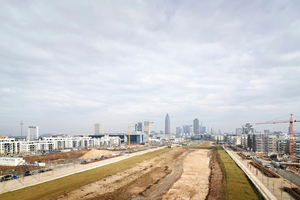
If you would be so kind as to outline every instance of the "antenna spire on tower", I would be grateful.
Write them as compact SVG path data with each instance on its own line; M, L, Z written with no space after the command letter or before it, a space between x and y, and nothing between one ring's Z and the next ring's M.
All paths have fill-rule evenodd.
M22 119L20 124L21 126L21 138L22 136L22 126L23 124Z

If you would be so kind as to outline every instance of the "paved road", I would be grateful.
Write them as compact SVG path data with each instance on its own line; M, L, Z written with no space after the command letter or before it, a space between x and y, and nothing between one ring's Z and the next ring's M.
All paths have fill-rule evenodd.
M280 175L286 179L290 181L297 186L300 187L300 177L297 175L287 170L282 170L277 168L271 167L271 171L272 170Z
M161 194L169 188L170 188L171 185L179 179L183 171L183 167L182 162L192 151L187 151L183 157L174 164L173 164L172 168L172 172L168 178L162 183L158 186L158 188L145 198L144 199L148 200L157 199L159 198Z

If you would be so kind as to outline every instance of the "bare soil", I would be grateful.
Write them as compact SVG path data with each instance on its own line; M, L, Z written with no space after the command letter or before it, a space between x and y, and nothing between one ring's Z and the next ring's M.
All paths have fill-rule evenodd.
M162 200L169 199L205 199L208 193L209 189L209 180L210 172L209 163L210 159L208 154L209 150L205 149L199 149L201 150L196 150L188 155L183 161L183 172L181 176L178 181L176 181L166 194L161 197Z
M115 152L114 152L106 150L99 150L93 149L89 151L79 158L81 160L86 159L90 159L94 157L94 158L104 155L104 156L107 155L117 153Z
M218 158L218 154L217 150L213 150L209 153L211 153L211 157L210 166L211 169L210 180L209 192L206 198L206 200L217 200L221 199L221 185L224 178L221 167L221 162Z
M90 150L84 149L80 150L79 150L67 152L55 153L38 156L34 156L24 157L24 160L27 162L32 162L36 161L45 162L54 161L62 159L66 159L73 160L77 159L87 153Z
M52 162L60 160L69 160L70 162L75 161L79 160L77 159L79 158L88 152L90 151L86 149L82 149L82 150L73 151L69 152L65 152L49 154L37 156L33 156L23 157L23 159L27 162L32 162L36 161L41 162L48 163L49 161ZM12 166L0 165L0 171L2 171L2 175L9 174L22 173L25 171L29 171L41 168L37 166L26 165L14 166Z
M151 199L155 193L155 199L221 199L220 189L223 178L223 176L219 161L217 157L217 151L205 149L185 150L179 149L175 149L148 160L143 161L132 167L115 174L112 174L100 180L65 194L58 197L59 200L66 199L87 199L91 200L100 199L131 199L135 198L140 199Z
M158 180L162 178L169 173L167 165L169 163L179 156L183 151L180 149L174 149L176 150L169 151L149 160L145 160L132 167L117 173L104 178L91 184L89 184L78 189L61 195L58 199L131 199L131 197L140 196L153 184Z

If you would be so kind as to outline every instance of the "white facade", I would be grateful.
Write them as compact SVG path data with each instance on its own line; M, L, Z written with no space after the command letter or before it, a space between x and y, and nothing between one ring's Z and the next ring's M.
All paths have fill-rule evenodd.
M9 154L13 154L15 152L19 152L20 150L20 143L15 141L15 138L9 138L5 137L7 138L1 138L0 141L0 154L5 155Z
M53 136L51 137L43 137L43 139L32 141L17 141L13 138L0 138L0 154L3 155L14 154L27 153L41 151L50 151L66 149L79 148L84 148L97 146L101 146L120 145L122 140L118 137L108 137L108 136L100 138L84 137L75 137L67 136L69 137L57 136Z
M224 136L222 135L212 135L211 138L213 141L224 141Z
M98 123L94 125L94 134L96 135L103 134L103 124L102 123Z
M38 139L39 135L39 131L38 126L29 126L28 131L28 135L27 140L29 141L33 141Z
M20 164L23 164L25 161L24 162L23 158L14 158L4 157L0 157L0 165L16 166Z

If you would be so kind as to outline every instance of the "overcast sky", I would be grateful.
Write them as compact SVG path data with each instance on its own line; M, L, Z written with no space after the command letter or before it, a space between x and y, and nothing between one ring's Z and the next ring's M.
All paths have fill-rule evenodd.
M24 122L23 131L27 133L28 125L39 125L40 133L93 134L94 123L103 123L105 132L109 131L109 126L125 126L141 121L153 120L152 131L164 130L165 117L168 112L171 120L171 132L175 133L175 127L190 124L197 117L204 125L230 133L248 122L252 124L277 119L284 120L289 119L289 114L300 115L300 1L280 0L263 0L251 1L247 0L191 1L162 1L82 1L32 1L0 0L0 135L20 135L20 120ZM265 129L287 131L288 124L254 126L259 132ZM111 130L127 131L127 128L111 128ZM295 123L295 129L300 131L300 123Z

